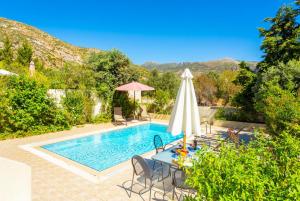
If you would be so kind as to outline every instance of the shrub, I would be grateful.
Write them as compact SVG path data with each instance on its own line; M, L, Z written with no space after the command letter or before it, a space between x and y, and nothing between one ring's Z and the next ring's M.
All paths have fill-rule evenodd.
M68 114L70 123L72 125L82 124L85 123L85 119L84 110L85 106L84 101L84 96L81 91L67 91L66 96L63 101L63 105Z
M257 139L247 146L243 145L239 147L228 145L223 145L219 153L212 152L207 147L200 150L197 155L199 158L194 163L192 168L187 168L187 183L197 190L197 195L194 197L189 197L185 200L266 200L300 200L299 188L300 178L300 163L299 159L300 147L300 140L284 132L277 138L267 138L260 134L256 135Z
M0 107L0 133L19 133L20 135L26 133L30 133L34 134L43 132L61 130L69 127L68 123L65 116L62 111L57 108L53 102L47 95L47 90L45 86L39 83L34 80L21 76L18 77L14 76L8 79L7 88L3 93L0 99L1 104Z
M135 110L136 113L139 107L139 104L136 100L135 102L129 98L128 93L121 92L117 92L114 94L114 98L113 103L114 107L122 107L122 114L127 118L132 118Z
M269 129L272 134L277 135L285 130L289 130L290 133L300 137L300 104L299 97L295 97L292 93L286 90L281 89L278 85L269 85L267 91L263 91L263 95L262 102L256 104L257 107L264 113L267 125Z
M94 123L106 123L111 121L112 120L111 115L111 114L102 113L98 115L91 121Z
M149 107L149 111L158 113L163 114L167 114L171 112L171 108L167 106L170 101L170 96L168 92L161 90L156 90L155 94L154 101Z
M215 116L216 119L231 121L251 122L262 123L263 123L263 116L256 113L247 112L241 109L237 108L219 108Z

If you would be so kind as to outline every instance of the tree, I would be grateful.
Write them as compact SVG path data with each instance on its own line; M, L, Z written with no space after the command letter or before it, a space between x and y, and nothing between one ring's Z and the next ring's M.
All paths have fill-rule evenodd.
M300 138L300 126L299 128L300 120L300 106L299 93L298 95L300 84L300 61L293 60L285 64L281 63L276 66L271 67L261 74L257 92L254 99L255 101L255 109L260 112L263 113L270 132L275 135L285 130L289 130L291 134L298 135Z
M238 85L236 85L232 82L236 79L238 71L227 70L224 70L219 76L217 80L218 96L224 100L224 105L227 105L232 99L240 90L241 87Z
M256 73L251 70L243 60L239 65L240 68L239 73L236 77L236 78L233 82L237 85L241 86L242 88L240 92L236 94L233 100L234 105L239 107L246 112L250 112L251 113L255 112L254 105L254 94L255 96L254 88L256 83L257 77Z
M162 90L166 92L171 99L175 99L177 94L177 91L179 87L180 81L179 76L174 73L170 72L159 73L157 69L153 69L150 73L150 77L148 78L147 83L148 85L153 87L157 90ZM152 95L154 94L152 93L151 93Z
M114 92L116 87L122 84L128 83L129 82L136 78L131 75L135 72L128 57L119 51L115 49L103 52L94 53L90 56L87 65L94 71L94 75L96 82L96 89L98 92L99 96L103 99L104 103L104 112L109 113L111 110Z
M7 64L11 64L13 60L13 53L12 44L8 37L6 37L4 41L4 46L2 50L0 50L0 61L2 60L6 62Z
M25 66L29 66L30 63L32 59L33 52L32 48L28 42L26 40L18 50L17 55L17 63L18 61L21 65Z
M130 81L131 81L130 70L131 70L130 65L130 61L128 57L121 52L115 49L112 49L114 50L97 53L92 54L88 62L95 72L99 72L101 73L103 72L111 74L111 75L113 79L111 80L113 85L116 86L126 83Z
M210 105L215 103L217 98L217 90L218 92L217 85L217 81L212 77L206 74L201 74L194 77L194 79L195 91L197 96L198 102L199 102L203 105Z
M280 62L286 63L292 59L300 59L300 26L298 21L297 23L297 19L299 15L299 10L294 8L290 6L282 6L278 11L275 17L271 18L266 18L265 21L271 23L270 29L259 28L260 34L263 38L263 42L260 48L264 51L263 61L258 65L261 71L271 66L276 65Z
M170 102L176 98L177 92L180 84L180 80L178 75L172 72L167 72L161 73L156 69L154 68L150 73L150 74L147 81L146 80L146 84L155 88L155 92L149 92L149 96L150 96L155 99L154 100L153 104L150 105L150 110L160 113L168 113L170 112L170 108L166 106L168 106Z

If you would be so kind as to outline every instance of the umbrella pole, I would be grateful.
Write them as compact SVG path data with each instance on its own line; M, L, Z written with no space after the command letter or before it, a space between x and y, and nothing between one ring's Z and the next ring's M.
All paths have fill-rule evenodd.
M135 90L134 93L134 121L135 119L135 108L136 110L135 105Z
M183 149L185 152L186 148L186 133L184 131L183 142Z

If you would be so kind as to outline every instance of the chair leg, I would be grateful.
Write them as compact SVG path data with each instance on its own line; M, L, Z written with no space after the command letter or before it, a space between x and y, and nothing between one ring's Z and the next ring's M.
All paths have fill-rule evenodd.
M172 200L174 200L175 196L175 187L173 187Z
M152 184L152 180L150 180L150 185L149 189L150 187L149 192L149 201L151 201L151 196Z
M134 178L134 173L133 171L132 181L130 190L129 197L131 197L132 190L133 186Z
M164 172L163 171L163 167L162 170L162 178L163 188L164 194L162 195L165 195L166 194L165 189L165 185L164 180L165 178L163 176Z

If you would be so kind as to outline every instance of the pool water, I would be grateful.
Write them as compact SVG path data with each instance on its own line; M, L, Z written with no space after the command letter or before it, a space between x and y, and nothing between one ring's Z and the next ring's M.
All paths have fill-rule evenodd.
M99 171L109 168L129 159L134 155L140 155L155 149L153 142L154 135L160 135L164 143L167 144L177 140L183 137L183 135L172 136L171 133L167 132L167 126L153 123L144 124L120 129L101 133L79 138L59 142L42 146L42 148L79 163Z

